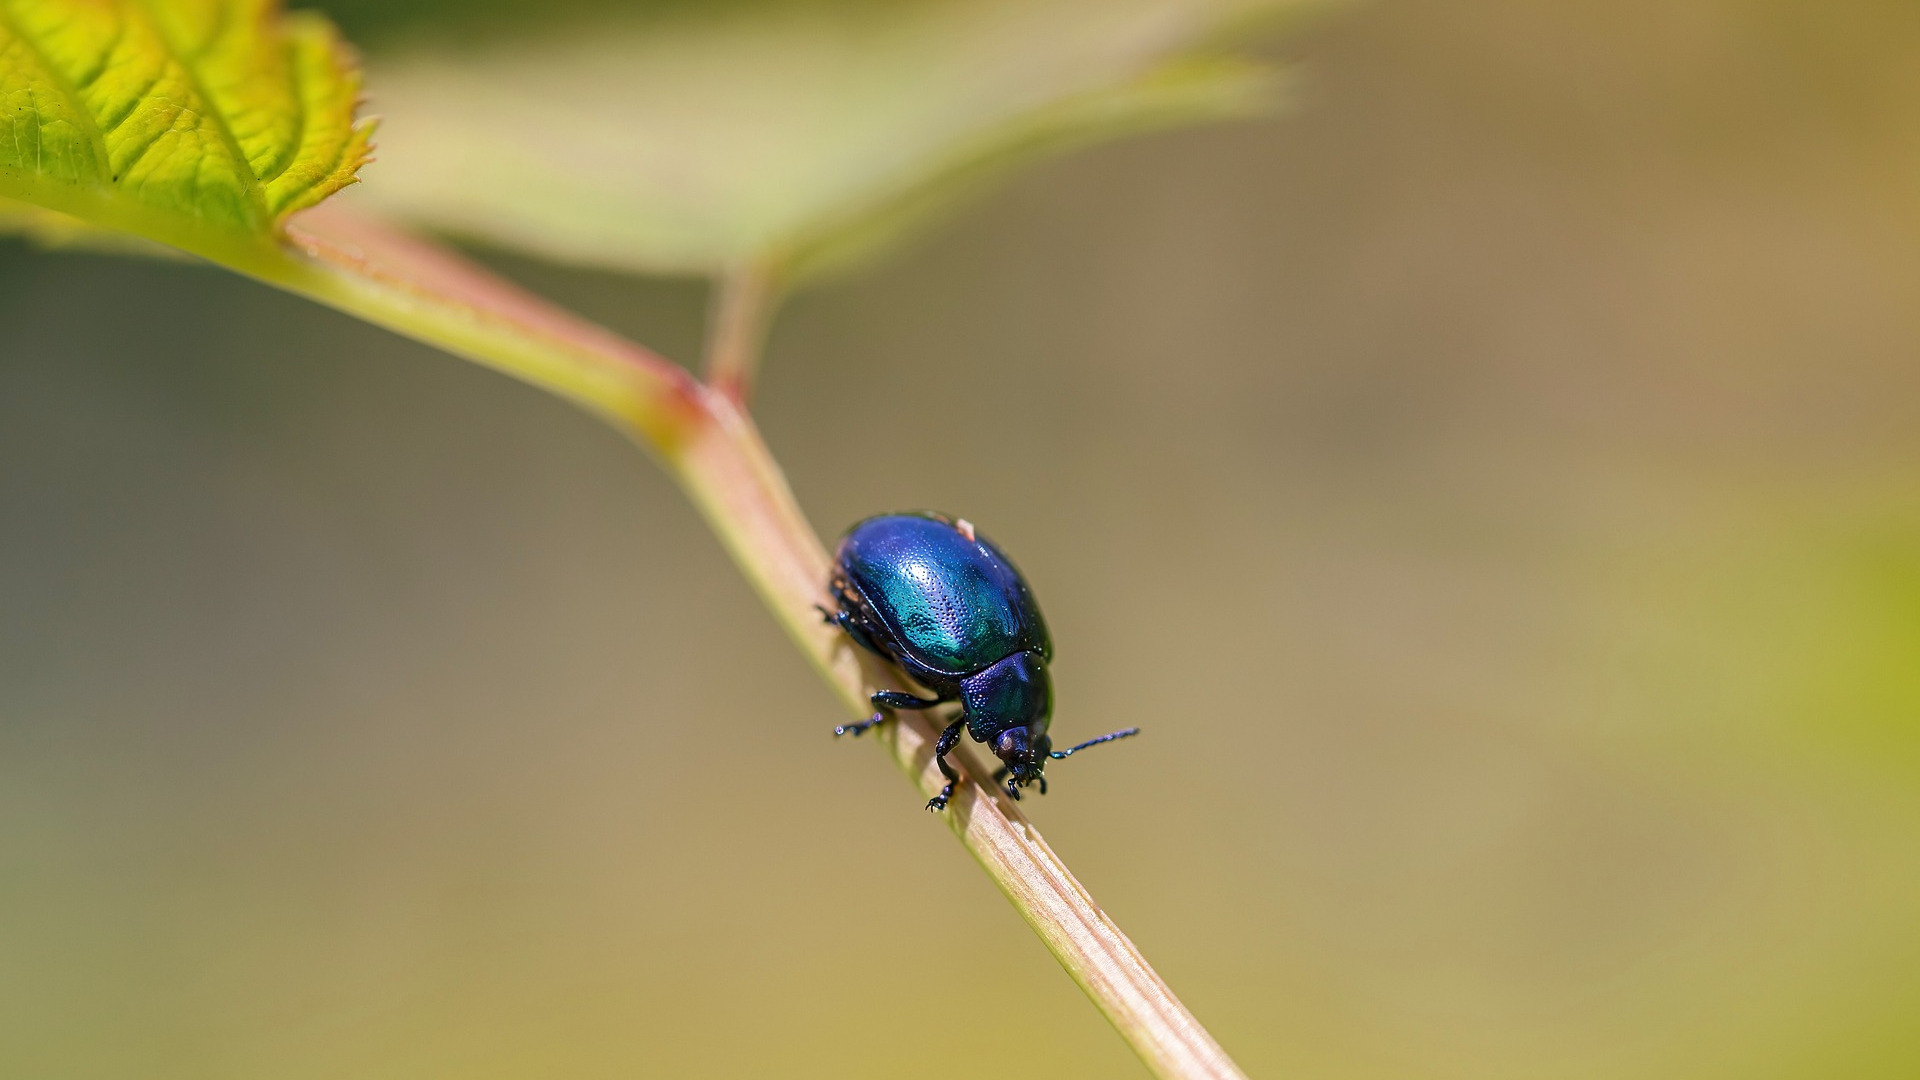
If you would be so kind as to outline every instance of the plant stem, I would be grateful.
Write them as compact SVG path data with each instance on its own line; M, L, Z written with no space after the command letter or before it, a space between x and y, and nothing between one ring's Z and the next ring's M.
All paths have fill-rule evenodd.
M741 262L727 268L716 281L711 302L703 370L707 384L736 402L744 405L750 395L767 329L781 294L776 271L765 262Z
M1169 1078L1245 1078L1047 844L1038 831L994 785L979 782L989 775L963 746L950 755L965 778L945 812L952 829L1066 969L1158 1077ZM717 394L711 406L719 422L705 435L690 442L677 464L682 483L774 613L856 717L870 712L868 697L875 688L898 685L888 674L872 672L840 634L822 622L812 605L821 601L829 566L827 553L806 523L753 425ZM897 763L930 797L944 782L932 759L938 729L924 713L899 712L895 722L878 730Z
M629 433L665 463L787 632L855 716L865 717L873 689L898 685L890 671L872 663L820 619L814 605L824 599L830 559L740 401L744 381L731 388L703 385L663 358L526 293L450 253L339 209L328 207L305 214L288 229L289 246L226 262L236 269L506 373L580 404ZM951 757L965 777L944 814L957 835L1057 958L1155 1074L1165 1080L1245 1080L1243 1075L1012 803L983 779L988 775L963 748ZM926 795L943 782L931 759L936 729L921 713L903 712L881 731L881 742ZM750 372L750 352L738 356L737 374Z

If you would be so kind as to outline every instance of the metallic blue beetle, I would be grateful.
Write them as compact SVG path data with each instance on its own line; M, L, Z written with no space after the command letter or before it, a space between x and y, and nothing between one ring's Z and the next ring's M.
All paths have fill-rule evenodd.
M928 512L874 516L854 525L839 544L829 588L837 610L820 609L826 621L841 628L853 642L895 664L937 696L927 699L896 691L879 691L871 697L876 709L926 709L957 699L963 708L937 741L934 757L948 783L927 805L934 812L945 808L959 777L946 758L965 731L991 748L1004 764L993 776L1016 801L1022 787L1037 782L1045 795L1044 764L1088 747L1138 733L1129 728L1056 752L1047 733L1052 705L1048 663L1053 655L1049 633L1031 591L1012 561L967 522ZM878 710L868 721L836 727L836 735L861 733L889 718Z

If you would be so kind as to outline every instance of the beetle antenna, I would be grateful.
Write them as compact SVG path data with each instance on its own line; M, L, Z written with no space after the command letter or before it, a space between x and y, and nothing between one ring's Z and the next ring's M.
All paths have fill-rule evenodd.
M1096 745L1136 735L1142 730L1137 727L1132 727L1091 739L1062 751L1051 751L1048 756L1054 759L1060 759L1065 758L1077 752Z

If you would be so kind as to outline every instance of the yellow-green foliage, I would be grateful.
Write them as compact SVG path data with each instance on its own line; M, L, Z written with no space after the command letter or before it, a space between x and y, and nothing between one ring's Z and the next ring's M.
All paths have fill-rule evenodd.
M317 202L350 183L369 152L370 123L355 121L360 76L350 55L326 20L305 13L285 14L275 0L0 0L0 195L196 248L233 238L271 235L287 214Z

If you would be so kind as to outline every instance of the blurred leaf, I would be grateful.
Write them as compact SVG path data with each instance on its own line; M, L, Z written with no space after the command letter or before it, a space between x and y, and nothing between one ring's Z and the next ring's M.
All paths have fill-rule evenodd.
M332 27L316 15L283 14L274 0L0 0L0 195L97 226L128 231L203 253L243 248L275 233L286 214L313 205L349 183L367 155L370 125L354 121L359 75ZM81 225L52 215L0 208L0 224L73 239L85 232Z
M1228 44L1227 32L1309 6L1307 0L915 0L890 4L781 5L757 10L670 8L646 18L586 24L468 50L412 48L375 60L377 101L390 135L385 164L366 193L385 208L449 231L570 261L645 272L714 273L743 264L774 266L797 278L873 252L982 183L1049 151L1137 132L1257 113L1276 103L1276 69Z

